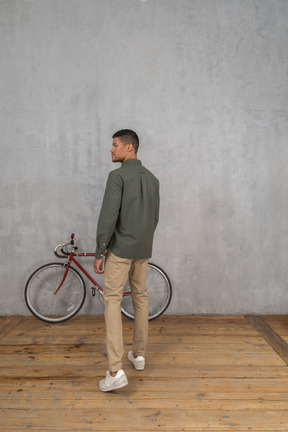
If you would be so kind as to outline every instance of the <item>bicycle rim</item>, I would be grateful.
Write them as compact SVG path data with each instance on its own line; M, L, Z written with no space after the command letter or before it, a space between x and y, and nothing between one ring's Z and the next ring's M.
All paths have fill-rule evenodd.
M146 278L146 282L148 298L148 315L150 321L158 317L163 314L168 307L170 303L172 295L172 288L171 283L168 277L164 271L159 267L151 263L148 263L147 273ZM121 305L121 310L124 315L130 319L134 319L134 312L132 299L132 295L127 295L123 297ZM128 280L124 288L124 292L129 292L131 291Z
M30 311L38 318L47 322L57 323L67 320L76 314L81 308L85 300L86 294L85 285L82 277L74 268L70 267L64 282L56 295L55 292L59 286L63 278L67 266L60 263L53 263L42 266L32 274L27 283L25 289L25 301Z

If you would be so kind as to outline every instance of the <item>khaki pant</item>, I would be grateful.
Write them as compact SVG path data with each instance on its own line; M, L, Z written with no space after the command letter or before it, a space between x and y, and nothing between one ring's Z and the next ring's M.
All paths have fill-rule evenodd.
M115 372L122 369L122 358L124 354L124 347L122 329L121 304L124 287L128 276L131 289L134 312L134 328L132 349L135 356L145 356L148 334L148 301L146 285L146 276L148 260L136 260L119 258L108 250L105 264L104 283L104 292L106 339L106 346L109 369L110 372Z

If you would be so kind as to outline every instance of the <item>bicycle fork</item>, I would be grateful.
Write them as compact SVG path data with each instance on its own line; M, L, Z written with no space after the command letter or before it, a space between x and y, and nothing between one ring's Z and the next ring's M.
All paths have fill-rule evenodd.
M62 280L60 284L56 290L57 291L54 291L53 295L57 296L58 292L63 284L66 278L68 271L69 270L71 261L69 260L67 263L63 264L63 267L66 267L65 270Z

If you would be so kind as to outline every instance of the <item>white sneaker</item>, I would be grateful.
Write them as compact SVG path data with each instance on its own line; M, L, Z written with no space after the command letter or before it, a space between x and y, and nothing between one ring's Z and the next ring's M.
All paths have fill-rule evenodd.
M116 389L120 389L128 384L128 381L125 373L123 370L119 370L116 375L115 377L112 377L109 371L107 371L105 379L104 379L99 382L99 386L100 390L104 392L111 391Z
M133 351L129 351L128 354L128 360L132 362L136 370L144 370L145 364L145 358L142 356L138 356L135 358L133 354Z

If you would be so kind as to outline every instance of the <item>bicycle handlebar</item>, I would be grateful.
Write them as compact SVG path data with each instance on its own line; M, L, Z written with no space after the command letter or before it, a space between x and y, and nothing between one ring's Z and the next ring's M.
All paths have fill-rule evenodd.
M56 257L61 258L68 258L66 257L70 255L70 253L64 251L63 248L67 245L65 244L61 244L57 246L56 247L54 250L54 255L55 253ZM58 249L60 249L60 250L62 254L61 256L58 252Z
M67 256L69 256L71 252L68 251L68 245L72 245L72 251L77 250L75 235L76 234L72 233L70 238L65 244L61 244L57 246L56 247L54 250L54 254L59 258L67 258ZM62 254L61 256L58 252L58 251L59 248Z

